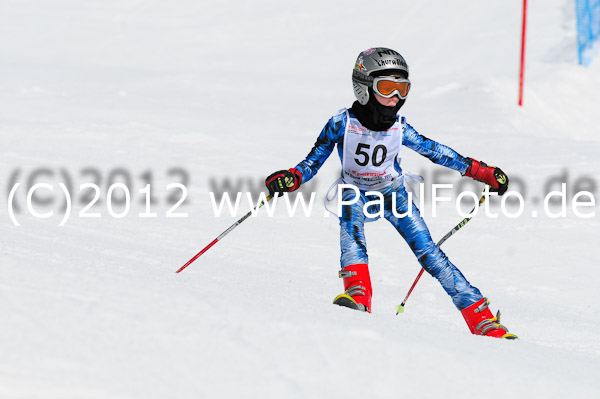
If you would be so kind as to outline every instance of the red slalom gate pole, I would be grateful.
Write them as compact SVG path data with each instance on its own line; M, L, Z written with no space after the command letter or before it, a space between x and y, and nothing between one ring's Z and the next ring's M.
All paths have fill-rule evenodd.
M237 221L226 230L222 233L209 244L198 253L179 269L175 273L179 273L183 270L198 258L219 241L223 238L240 224L244 221L271 199L273 197L267 196L265 200L264 200L252 210L245 215Z
M521 51L520 66L520 70L519 93L519 100L518 105L522 107L523 99L523 90L524 78L525 56L526 32L527 8L527 0L523 0L523 9L522 30Z

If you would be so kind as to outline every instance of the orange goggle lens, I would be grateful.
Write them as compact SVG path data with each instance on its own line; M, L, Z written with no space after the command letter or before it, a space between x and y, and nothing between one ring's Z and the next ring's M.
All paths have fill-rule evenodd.
M376 91L383 96L389 96L393 94L397 90L401 98L405 98L407 96L410 89L410 82L397 82L389 80L380 80L376 82Z

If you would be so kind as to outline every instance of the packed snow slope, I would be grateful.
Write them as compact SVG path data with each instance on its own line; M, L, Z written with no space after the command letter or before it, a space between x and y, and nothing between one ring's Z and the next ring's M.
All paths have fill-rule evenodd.
M598 195L600 136L600 59L587 68L577 66L574 5L568 0L530 1L524 107L517 107L522 1L237 1L67 0L53 1L3 0L0 4L0 170L2 196L0 212L0 398L409 398L497 396L519 398L583 398L600 391L600 312L598 251L598 215L585 219L571 211L572 194L583 189ZM513 342L473 336L435 279L425 274L402 314L394 313L420 268L406 244L385 220L366 226L374 293L372 315L332 306L332 299L341 292L337 219L324 217L321 199L341 168L335 153L308 188L318 194L312 215L289 217L284 208L249 219L179 275L173 272L250 209L244 200L236 217L214 215L209 193L227 188L256 191L265 175L303 160L329 116L352 103L351 69L359 51L382 45L401 51L409 65L413 87L402 112L419 132L470 156L503 168L525 199L523 217L478 215L443 246L449 257L503 314L503 322L522 339ZM406 150L402 166L425 177L428 184L441 177L477 191L482 189ZM462 219L450 203L442 203L435 218L428 204L424 213L435 240ZM566 216L553 219L543 213L543 194L557 189L567 181ZM27 188L36 183L50 183L55 191L42 187L31 198L32 209L41 214L54 211L48 219L34 218L27 209ZM85 211L101 217L81 217L79 213L94 199L94 188L79 189L86 182L100 186L100 199ZM188 188L185 202L172 211L188 217L166 217L183 190L169 185L177 182ZM153 217L147 217L142 189L151 182ZM72 196L71 216L62 227L65 198L60 182ZM19 183L12 202L18 227L10 218L8 197L15 183ZM107 191L113 183L126 184L132 198L126 213L123 185ZM591 215L598 206L580 211Z

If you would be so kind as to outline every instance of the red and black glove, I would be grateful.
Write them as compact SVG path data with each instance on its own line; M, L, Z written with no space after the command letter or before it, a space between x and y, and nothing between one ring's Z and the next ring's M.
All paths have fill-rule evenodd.
M278 196L286 192L290 192L294 191L298 189L301 183L302 177L300 172L296 168L292 168L288 170L281 170L273 173L266 178L265 183L268 189L271 197L275 194Z
M503 195L508 189L509 180L507 176L500 168L489 166L483 162L480 162L469 157L470 165L464 175L473 179L487 184L491 187L490 192L496 192L500 195Z

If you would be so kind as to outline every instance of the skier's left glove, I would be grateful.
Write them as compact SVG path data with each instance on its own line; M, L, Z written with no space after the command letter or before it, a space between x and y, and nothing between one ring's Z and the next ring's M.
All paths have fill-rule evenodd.
M473 179L487 184L491 187L490 192L496 192L500 195L503 195L508 189L509 180L507 176L500 168L489 166L483 162L480 162L469 157L470 165L464 175Z
M302 177L301 172L294 168L287 170L281 170L273 173L266 178L265 183L268 189L271 196L277 195L277 196L281 195L285 192L290 192L294 191L298 189L301 183Z

